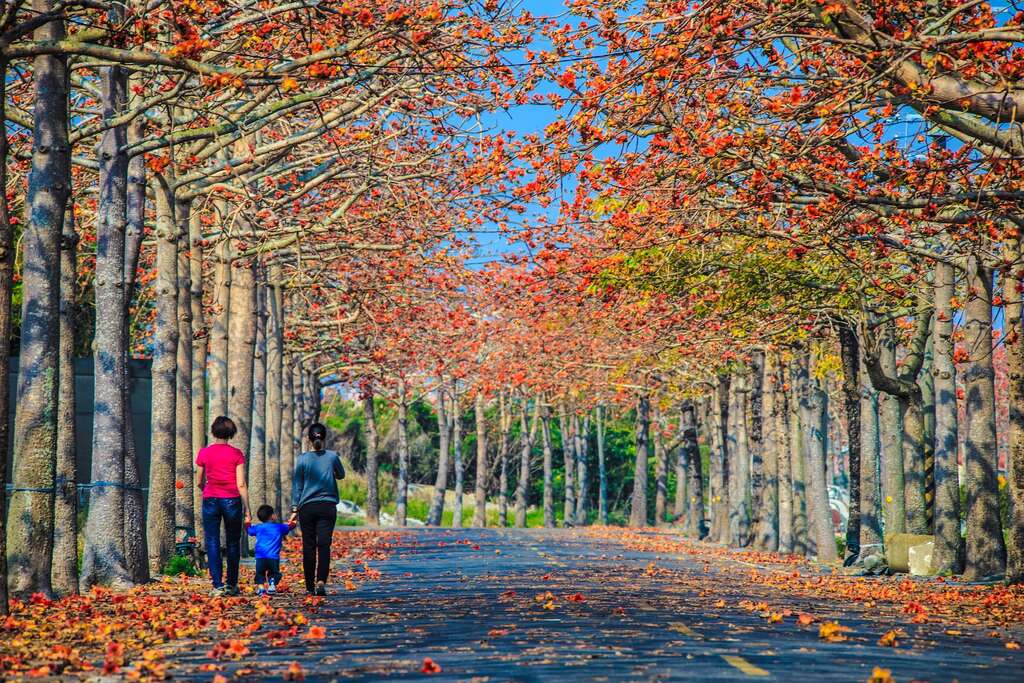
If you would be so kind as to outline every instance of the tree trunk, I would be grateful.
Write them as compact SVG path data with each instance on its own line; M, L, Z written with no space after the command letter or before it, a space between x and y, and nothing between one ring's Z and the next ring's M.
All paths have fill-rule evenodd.
M14 439L13 487L7 518L8 587L15 595L36 592L49 593L54 524L53 518L57 424L60 265L59 252L65 212L69 194L70 152L68 137L68 79L66 59L55 54L35 57L32 70L35 91L32 158L26 202L27 225L22 235L22 321ZM54 20L36 29L33 38L39 41L60 41L65 35L63 20ZM53 9L53 0L32 0L33 11L45 14Z
M498 454L499 464L499 493L498 497L499 511L499 526L503 528L508 526L508 467L509 433L511 426L511 418L509 414L505 390L499 390L499 421L500 429Z
M655 526L661 526L665 524L665 519L667 504L668 470L667 456L664 441L663 433L664 425L659 403L655 401L652 407L652 421L654 426L653 435L653 445L655 461Z
M430 507L426 523L431 526L439 526L442 521L446 490L447 486L450 450L450 436L448 414L446 402L446 387L447 383L443 377L437 388L437 417L439 436L438 468Z
M607 492L607 478L605 456L605 433L604 410L602 405L598 405L596 409L596 435L599 473L598 471L599 486L598 505L599 503L598 516L599 524L604 525L608 525Z
M631 500L631 508L629 526L634 527L644 527L648 526L647 501L649 421L650 402L648 394L642 393L638 396L636 420L636 451L633 488Z
M228 386L228 414L236 425L238 431L231 443L249 458L252 433L253 387L253 373L256 332L256 289L254 263L236 263L233 268L229 299L228 333L230 338L227 354ZM254 466L262 468L264 464L249 461L250 472Z
M486 500L487 466L486 422L484 397L482 391L478 388L474 401L474 409L476 433L476 471L474 492L475 506L473 521L473 527L486 527Z
M923 434L922 443L924 488L925 522L928 533L934 533L934 500L935 496L934 449L936 424L935 423L935 397L933 368L934 362L934 333L929 333L924 353L924 358L921 371L917 381L922 400L921 405Z
M175 500L174 479L175 475L176 359L179 334L177 296L177 229L173 213L174 209L172 192L164 176L156 174L153 186L157 209L156 306L155 339L152 364L152 431L147 520L147 539L151 574L160 574L172 555L174 547Z
M193 460L192 435L193 338L190 266L188 251L188 241L191 207L189 203L180 201L176 204L177 250L177 282L178 298L177 303L179 332L177 346L176 412L175 425L176 432L175 461L175 525L191 529L195 527Z
M1024 290L1022 283L1021 257L1024 253L1018 240L1007 246L1008 260L1016 264L1017 269L1008 268L1002 277L1004 308L1004 334L1006 338L1009 415L1007 470L1008 491L1010 498L1010 508L1006 578L1009 583L1024 583L1024 337L1024 327L1022 323L1022 297Z
M271 491L270 501L278 510L282 510L284 491L283 483L286 477L282 455L282 408L283 336L283 303L280 265L274 264L269 267L269 279L267 297L267 370L266 374L267 396L266 402L267 444L266 456L268 484Z
M295 502L291 498L291 494L295 463L299 453L296 452L293 434L294 428L294 413L291 359L282 352L281 392L282 396L280 438L281 460L282 494L283 509L290 509ZM370 524L369 510L367 510L367 524ZM366 450L369 457L369 443Z
M463 524L463 485L462 438L462 416L459 401L457 379L452 383L452 409L453 431L453 464L455 481L454 490L454 500L452 528L461 528Z
M519 471L516 489L515 518L515 527L520 528L526 527L529 487L530 461L532 449L532 441L527 421L528 401L527 397L524 393L522 403L522 410L520 418L520 452Z
M131 292L125 285L134 279L127 269L126 246L129 161L124 151L127 141L126 126L116 126L103 132L99 145L99 192L96 235L95 273L94 394L91 482L109 482L114 485L93 487L89 491L88 515L84 532L81 585L86 590L96 583L106 585L130 580L126 557L126 488L126 436L131 415L128 408L127 373L128 342L127 315ZM126 74L118 65L101 69L101 104L104 121L122 115L126 105L127 87Z
M749 425L747 437L747 446L750 462L749 522L748 536L753 543L755 530L759 528L762 511L761 503L764 499L763 489L766 482L764 440L764 398L765 354L763 350L755 349L751 355L747 397L747 412L749 419Z
M837 551L825 477L826 438L827 432L827 395L821 385L822 381L810 374L811 353L805 349L798 357L798 369L801 387L801 421L803 429L807 490L809 533L814 543L818 560L828 564L837 561Z
M689 485L687 465L688 455L687 431L690 417L686 415L685 403L680 409L679 426L680 432L675 461L675 476L676 484L672 515L673 523L682 525L685 529L689 527L688 514L688 500L689 496L688 489Z
M563 513L563 526L571 526L575 509L575 457L572 432L567 417L567 411L565 402L561 401L558 408L561 446L563 461L564 498Z
M58 384L56 467L54 522L54 543L51 564L51 587L59 595L78 594L78 526L77 522L78 504L76 454L76 427L75 358L76 338L75 329L77 282L77 235L74 222L73 198L68 204L63 229L60 258L60 281L59 361Z
M399 378L397 387L398 395L397 407L398 411L398 475L396 483L396 503L395 524L400 527L407 526L408 473L409 463L408 416L407 390L404 378Z
M123 527L125 564L129 580L135 583L147 582L150 577L145 515L146 507L138 461L131 407L131 383L127 373L127 362L131 356L126 337L124 346L125 374L119 382L124 392L123 404L125 412L123 441L124 469ZM134 293L145 223L146 185L145 160L141 154L128 160L127 183L125 253L123 277L124 286L123 330L130 336L129 316ZM128 126L127 141L129 145L142 140L145 135L145 123L143 117L138 117ZM133 83L139 76L135 76L128 82Z
M699 539L704 535L705 529L703 483L701 459L698 437L696 413L696 407L693 401L687 401L683 404L682 413L683 442L680 460L685 459L689 477L688 506L686 515L687 523L686 530L689 537Z
M233 272L231 260L232 250L230 237L225 234L216 247L216 259L212 297L214 315L211 327L207 369L208 377L209 415L211 420L215 417L228 414L228 372L230 297ZM227 225L226 217L221 213L220 219Z
M727 379L720 378L711 395L705 400L705 411L710 453L709 458L710 510L711 522L710 539L718 543L727 542L728 528L728 505L725 444L723 438L724 430L722 426L722 404L719 397L728 388Z
M800 365L795 358L790 365L792 391L790 395L790 429L789 436L791 459L791 474L793 497L792 505L793 525L793 553L808 556L811 547L808 529L808 509L806 492L806 474L803 418L800 410L802 390L807 381L806 375L801 373ZM795 357L803 353L800 349L796 349Z
M884 531L885 535L904 532L906 528L905 489L902 450L902 429L899 402L894 395L881 391L878 396L879 404L879 419L881 439L881 459ZM882 332L879 349L879 362L882 372L889 377L896 375L896 347L893 324L887 324Z
M730 543L742 548L748 544L750 527L749 494L750 459L748 450L746 400L748 379L747 375L733 375L730 385L729 400L727 447L728 458L729 532Z
M761 406L756 419L762 424L762 435L756 441L758 450L762 453L762 483L753 488L760 493L755 507L759 510L756 517L754 546L760 550L775 551L778 547L778 442L776 413L779 409L777 399L779 394L774 354L761 355L761 363L751 363L755 370L755 376L759 372L762 378L753 382L751 406Z
M860 346L856 330L852 324L844 321L838 326L838 332L843 373L843 394L847 425L849 481L849 511L846 532L846 558L856 558L860 555L861 495L861 471L860 467L861 449L861 416L860 371L861 359Z
M577 474L576 480L577 488L575 523L579 525L585 525L587 521L588 493L588 436L590 424L588 416L581 420L577 414L573 415L576 452Z
M958 411L956 391L956 370L954 360L953 322L954 314L952 305L956 276L953 266L937 261L935 268L934 292L935 306L933 360L932 374L935 397L935 430L934 451L935 501L934 524L935 542L933 556L933 566L939 574L960 574L963 570L964 544L961 532L960 491L958 465Z
M189 250L188 261L192 326L191 353L191 437L190 469L193 473L191 479L193 483L191 487L193 518L193 529L200 540L202 536L202 527L201 518L197 520L196 515L201 516L202 502L202 494L200 489L194 485L194 454L207 445L206 382L206 374L209 334L205 321L204 307L202 226L199 211L192 210L188 219L188 237Z
M967 278L968 295L965 310L964 343L970 357L963 379L966 409L966 434L965 451L967 528L965 577L974 580L1003 574L1005 570L1006 551L999 511L998 497L994 378L992 335L993 271L977 256L968 256Z
M873 388L864 363L860 363L858 372L860 407L859 412L861 425L860 436L860 533L858 545L860 559L883 553L879 474L880 466L880 442L878 394Z
M367 482L366 519L368 525L375 526L380 525L380 515L378 465L378 438L374 400L374 393L372 387L368 386L364 389L362 398L366 447L366 459L365 474Z
M778 479L778 552L787 554L794 552L794 513L793 464L795 454L791 437L792 431L790 427L793 414L790 398L792 394L789 385L789 368L780 356L780 366L777 372L777 397L775 421Z
M249 492L254 506L272 502L272 493L269 483L267 460L266 406L267 402L267 326L266 303L268 295L264 268L259 267L256 303L256 333L253 362L253 381L252 420L249 460Z
M550 407L545 404L541 407L543 458L543 515L545 528L554 528L555 522L552 475L553 463L552 443L550 424ZM537 399L538 404L542 403L543 397L538 395Z

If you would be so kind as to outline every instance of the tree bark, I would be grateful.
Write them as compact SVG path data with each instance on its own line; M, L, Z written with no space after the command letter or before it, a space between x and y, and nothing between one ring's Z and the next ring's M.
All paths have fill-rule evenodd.
M598 460L598 474L599 486L598 503L599 507L598 512L599 525L608 525L607 492L607 478L605 456L605 433L604 410L602 405L598 405L596 409L596 436Z
M524 528L527 523L526 519L527 515L530 468L530 461L532 450L532 440L527 421L528 399L524 392L522 400L522 411L520 417L520 450L519 471L516 488L515 517L515 527Z
M0 482L4 482L4 494L0 496L0 615L6 615L9 611L6 537L7 479L7 455L9 444L9 420L10 416L9 387L12 316L11 296L13 288L14 260L14 236L7 193L3 191L0 195L0 454ZM7 60L0 56L0 120L6 120L6 91L8 68ZM0 137L0 187L7 188L7 166L9 143L6 134Z
M506 394L505 390L499 390L499 422L500 428L498 454L499 466L499 490L498 494L499 516L499 526L503 528L508 526L508 459L511 418L506 400Z
M654 426L653 441L655 464L655 526L661 526L665 524L665 519L667 504L668 470L667 456L664 441L663 433L664 425L659 403L655 401L652 407L652 421Z
M970 358L963 379L965 394L966 434L965 451L967 527L965 577L974 580L1001 575L1005 572L1006 552L999 512L998 495L993 353L992 342L992 315L993 271L976 255L969 255L967 269L968 294L965 309L964 342Z
M811 352L805 349L798 357L798 369L801 387L801 421L804 430L803 435L806 470L809 534L813 539L818 560L828 564L837 561L837 551L825 477L826 437L827 433L827 395L821 386L822 381L811 374Z
M901 447L902 437L901 415L898 400L894 395L880 391L878 398L879 402L879 419L881 439L881 458L884 531L885 535L904 532L906 528L905 494L903 460ZM892 323L883 329L879 343L879 362L881 371L887 376L894 377L896 370L896 345ZM865 359L870 365L870 360L866 355Z
M860 533L858 546L861 560L869 555L880 555L883 549L879 475L880 465L880 438L878 404L878 395L872 385L864 363L859 363L860 435Z
M282 400L280 438L282 487L281 493L284 509L290 509L294 502L291 498L291 493L295 462L299 454L295 450L294 429L293 376L291 369L291 358L282 352L282 365L281 386ZM370 524L369 511L367 509L367 523Z
M237 432L231 443L250 458L252 430L253 392L253 377L256 331L256 289L254 264L235 262L233 267L229 306L228 329L230 340L227 355L228 385L228 415L236 424ZM249 461L249 472L254 467L263 467L263 463L254 463Z
M267 457L266 407L267 403L267 326L266 301L268 296L264 269L258 265L257 272L258 280L256 294L256 332L253 361L253 392L251 422L251 433L249 459L249 491L254 506L272 502L272 494L269 484Z
M846 558L857 558L860 554L861 496L861 471L860 467L861 449L861 400L860 373L861 357L860 346L855 327L851 323L844 321L838 326L838 332L843 373L843 394L847 425L849 481L849 511L846 532Z
M286 467L282 460L282 387L283 357L283 301L281 280L282 276L280 265L272 264L269 269L269 277L267 303L267 375L266 379L267 391L266 408L267 430L267 449L266 453L268 485L271 489L271 502L278 510L282 510L284 491L283 483L286 477Z
M193 340L190 265L188 253L188 240L191 208L190 203L179 201L176 205L175 218L177 230L177 317L179 329L176 357L177 373L176 385L175 450L175 525L191 529L195 528L194 490L192 432Z
M748 376L742 374L734 374L730 383L727 436L728 451L729 538L732 545L743 547L748 544L750 527L749 494L750 459L748 450L746 400Z
M761 503L764 498L763 488L766 482L766 466L764 448L764 400L765 354L762 349L754 349L751 354L746 406L749 422L747 437L747 446L750 462L750 471L749 516L748 523L750 531L748 535L753 543L755 534L760 525L760 516L763 510Z
M567 411L564 399L558 406L561 447L563 459L564 498L563 513L563 526L572 526L575 508L575 456L571 428L567 418Z
M454 501L452 527L460 529L463 525L463 493L464 489L462 453L462 416L459 401L457 380L453 380L452 387L453 450L453 465L455 482L454 487Z
M1009 411L1007 477L1010 508L1006 578L1009 583L1024 583L1024 327L1022 323L1022 297L1024 290L1022 283L1021 257L1024 253L1019 241L1014 240L1007 247L1007 260L1018 265L1016 272L1010 266L1002 276L1004 308L1004 334L1006 339Z
M550 408L546 403L541 406L541 419L543 454L543 515L545 528L554 528L555 524L552 475L553 463L552 443L550 424ZM543 397L538 394L537 401L539 405L544 401Z
M787 554L794 552L794 500L793 461L796 456L791 436L794 432L791 428L791 422L794 418L791 403L792 392L790 388L790 368L780 357L780 366L778 372L778 392L776 420L776 432L778 459L778 504L779 532L778 552Z
M215 417L228 414L228 372L230 297L233 272L231 261L232 249L229 235L225 233L216 247L216 259L212 297L214 315L211 327L207 369L208 377L209 415L211 420ZM223 213L223 208L218 204L222 220L227 227L227 220Z
M78 505L76 451L76 421L75 360L76 338L75 328L77 285L77 248L78 236L75 228L73 199L69 199L63 230L60 258L60 301L57 427L56 468L54 520L54 543L51 564L51 587L59 595L78 594Z
M173 552L174 544L175 498L174 476L175 472L176 360L179 330L177 318L177 229L174 218L173 194L164 175L155 174L153 187L157 209L156 306L155 339L152 364L152 431L149 488L147 514L147 539L151 574L161 574Z
M923 434L922 443L924 488L925 524L929 533L934 533L934 500L935 496L934 447L936 430L934 376L933 372L934 360L934 331L929 336L925 347L923 364L917 382L922 398L921 406ZM931 324L934 330L934 319Z
M955 292L956 276L953 266L938 261L935 268L934 289L935 309L933 354L934 358L932 370L935 396L935 437L934 446L935 468L935 500L933 568L940 574L958 574L963 571L964 543L961 531L960 489L958 465L958 411L956 391L956 370L954 360L953 322L954 316L952 301Z
M450 435L448 413L446 402L447 383L443 377L437 388L437 415L439 439L438 468L430 508L428 513L427 524L431 526L439 526L442 521L448 478L448 473L450 450Z
M202 529L201 518L196 520L197 515L201 516L202 502L202 492L194 483L194 454L207 444L206 383L206 374L209 334L205 321L204 306L202 226L199 211L193 210L189 212L187 237L189 248L188 261L192 331L191 346L191 427L190 472L193 518L193 528L198 539L202 539Z
M710 540L719 543L728 542L728 504L725 443L723 438L724 430L722 425L723 417L721 395L728 391L728 380L726 376L720 376L715 388L705 402L705 422L708 427L707 432L709 436L709 457L710 511L711 521Z
M791 474L793 497L792 505L793 511L793 553L807 556L811 549L811 539L809 538L807 492L804 436L805 430L801 413L801 395L808 380L806 374L802 373L797 358L804 352L798 348L795 352L795 359L790 365L792 391L790 395L790 432Z
M572 416L577 469L577 475L576 479L577 489L575 519L575 525L585 525L587 521L588 488L587 484L588 470L587 464L588 454L587 436L589 431L589 416L582 420L575 412Z
M7 553L9 590L16 595L37 592L49 593L54 524L53 518L57 424L60 265L59 252L65 212L69 194L70 152L68 137L68 72L64 56L45 55L34 58L32 72L34 79L33 146L26 204L27 224L22 236L22 316L14 439L13 489L7 516ZM35 41L58 41L65 38L64 20L56 19L34 30ZM41 15L51 11L55 3L51 0L33 0L32 9Z
M637 403L636 426L636 451L633 488L631 500L631 508L629 526L634 527L648 527L647 497L649 424L650 401L648 394L642 393L638 397Z
M474 410L476 434L476 471L474 491L475 507L473 521L473 527L486 527L486 502L487 464L486 423L485 408L485 401L482 391L478 388L474 400Z
M408 472L409 464L408 413L407 391L404 378L399 378L398 383L397 419L398 423L398 475L396 483L396 503L395 524L401 528L407 525Z
M682 410L683 445L679 458L686 461L686 468L689 473L687 521L686 531L689 537L699 539L704 535L705 529L703 481L700 450L699 446L696 413L696 407L693 401L685 401Z
M362 401L363 409L366 446L366 463L365 472L367 483L366 518L368 525L375 526L380 525L380 511L378 479L378 438L374 400L374 393L372 387L367 386L364 390Z
M754 546L760 550L775 551L778 547L778 442L776 413L779 409L777 402L778 395L777 372L774 354L762 355L760 364L751 363L756 373L760 370L761 379L753 383L754 387L751 404L762 406L757 418L762 424L762 436L757 441L759 450L762 454L762 483L753 490L761 492L755 507L759 510L756 516Z

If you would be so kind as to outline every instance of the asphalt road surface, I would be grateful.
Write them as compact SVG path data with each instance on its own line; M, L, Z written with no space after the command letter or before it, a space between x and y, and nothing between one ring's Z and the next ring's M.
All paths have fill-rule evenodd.
M254 637L246 661L227 664L221 674L229 678L243 668L242 678L280 678L290 662L300 662L306 680L351 680L412 679L497 681L666 680L868 681L875 666L890 670L894 681L1024 681L1024 651L1007 649L1003 638L982 631L947 634L950 624L918 624L879 615L861 605L849 609L829 599L799 598L769 586L743 581L741 572L725 570L729 561L628 551L619 543L575 530L410 529L387 560L374 564L382 579L348 590L338 585L309 621L327 630L323 640L292 640L282 647ZM205 648L179 654L186 667L184 678L210 681L210 675L195 668L206 660ZM832 619L851 629L840 642L824 642L819 636L819 624ZM894 626L904 629L897 648L879 646L878 637ZM755 605L764 601L787 616L773 623ZM423 673L425 657L436 664L440 672ZM799 624L799 613L815 615L813 624ZM301 598L281 595L273 599L297 605Z

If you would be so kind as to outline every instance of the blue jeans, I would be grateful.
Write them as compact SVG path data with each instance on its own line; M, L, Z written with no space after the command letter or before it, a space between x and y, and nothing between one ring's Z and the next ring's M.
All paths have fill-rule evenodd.
M219 588L225 585L222 581L221 536L221 526L222 522L226 532L227 586L238 586L240 554L240 542L243 525L243 508L241 498L204 498L202 505L202 518L210 576L214 587Z
M272 580L275 584L280 583L282 576L280 570L280 560L268 558L255 558L255 584L260 585L264 584Z

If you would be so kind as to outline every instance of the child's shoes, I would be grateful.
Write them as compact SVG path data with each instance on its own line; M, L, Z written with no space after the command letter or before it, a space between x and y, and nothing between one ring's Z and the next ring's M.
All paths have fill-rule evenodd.
M260 585L257 589L257 597L263 597L267 591L263 585ZM270 586L273 586L272 582Z
M271 579L268 584L267 593L267 594L272 595L276 593L276 586L274 580Z

